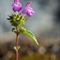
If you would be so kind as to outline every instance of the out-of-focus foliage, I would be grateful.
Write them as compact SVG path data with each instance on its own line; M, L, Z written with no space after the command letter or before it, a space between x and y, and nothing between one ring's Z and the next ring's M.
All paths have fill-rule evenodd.
M54 44L52 41L54 39L49 40L49 43L47 40L46 42L44 38L44 41L42 38L38 38L39 44L39 46L35 44L32 40L27 37L28 36L23 35L21 36L20 34L19 45L20 46L19 53L19 60L59 60L60 56L60 49L59 45L60 47L59 42L56 41ZM15 41L14 43L15 39L14 41L0 44L0 59L3 60L15 60L15 50L13 48L15 45ZM55 43L59 43L55 45L54 46Z
M19 57L19 60L59 60L59 58L53 56L52 58L51 55L52 54L46 53L48 54L44 54L42 55L37 52L36 52L31 55L24 55L21 57ZM10 58L9 60L14 60L14 58Z

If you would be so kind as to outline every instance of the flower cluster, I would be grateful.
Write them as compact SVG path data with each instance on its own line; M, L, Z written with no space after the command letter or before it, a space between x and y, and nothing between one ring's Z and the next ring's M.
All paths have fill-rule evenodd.
M8 19L10 21L12 26L18 27L17 26L21 26L22 24L24 24L25 21L26 21L27 17L30 17L33 16L34 12L33 8L30 7L31 3L33 3L31 1L27 2L24 9L22 10L22 12L20 12L22 8L22 5L19 0L14 0L14 3L12 4L12 9L14 11L14 13L10 15ZM20 12L20 13L19 13Z
M29 17L33 16L34 12L34 11L30 6L32 2L28 1L30 2L26 2L28 3L26 4L24 10L22 11L22 15L23 14ZM22 5L19 0L14 0L14 3L12 5L12 10L15 12L20 12L21 8L22 10Z

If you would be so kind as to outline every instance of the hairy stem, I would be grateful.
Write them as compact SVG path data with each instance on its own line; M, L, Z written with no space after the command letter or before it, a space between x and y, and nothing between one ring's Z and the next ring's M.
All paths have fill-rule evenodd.
M16 27L17 32L16 35L16 48L18 47L18 27ZM15 59L18 60L18 49L16 49L16 54L15 55Z

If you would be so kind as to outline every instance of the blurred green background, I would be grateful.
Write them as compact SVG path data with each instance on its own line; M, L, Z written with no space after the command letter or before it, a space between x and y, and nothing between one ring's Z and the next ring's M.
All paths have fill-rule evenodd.
M34 9L35 13L34 16L33 16L26 21L25 23L25 27L30 30L34 33L39 43L39 46L38 46L28 37L24 35L20 35L19 38L19 44L21 47L19 50L19 60L60 60L60 7L59 0L20 0L21 4L22 2L23 7L24 9L24 7L26 3L26 2L31 1L32 1L32 5L30 6ZM16 60L14 59L15 55L15 52L13 48L15 44L15 35L12 31L11 33L12 27L9 21L7 20L8 16L9 15L14 12L12 11L11 6L13 2L13 0L0 0L0 60Z

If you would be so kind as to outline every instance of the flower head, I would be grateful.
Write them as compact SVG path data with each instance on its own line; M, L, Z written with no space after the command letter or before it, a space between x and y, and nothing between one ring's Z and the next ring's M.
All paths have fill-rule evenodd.
M22 13L27 15L29 17L33 16L34 12L34 11L30 6L32 2L29 1L29 3L28 1L23 11L22 12Z
M14 0L14 3L12 5L12 9L15 13L17 10L19 12L22 8L22 6L20 2L19 4L19 0Z

